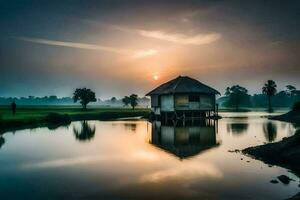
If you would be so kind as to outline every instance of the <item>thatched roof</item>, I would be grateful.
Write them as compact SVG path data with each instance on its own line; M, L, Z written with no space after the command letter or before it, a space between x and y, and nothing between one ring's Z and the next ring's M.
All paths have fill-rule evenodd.
M163 84L146 94L147 96L154 95L170 94L179 93L197 93L216 94L220 94L218 91L202 83L195 79L191 78L187 76L178 76L178 77Z

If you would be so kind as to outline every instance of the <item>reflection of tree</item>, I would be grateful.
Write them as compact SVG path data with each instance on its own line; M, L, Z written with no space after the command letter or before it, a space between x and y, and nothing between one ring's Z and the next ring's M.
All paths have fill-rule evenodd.
M276 125L271 122L268 122L263 125L263 129L266 139L270 142L274 141L276 139L277 133L277 129Z
M67 125L53 124L48 124L47 128L52 131L57 130L59 128L66 127L64 128L69 128L69 124Z
M136 131L137 125L134 123L126 123L124 124L125 128L127 128L134 132Z
M227 129L231 131L234 134L240 134L247 131L248 127L248 124L246 123L231 123L233 124L228 124L227 127Z
M1 136L0 137L0 150L1 148L4 144L5 143L5 139Z
M96 128L94 127L96 126L91 126L87 121L83 121L82 123L81 121L81 129L76 129L78 128L73 127L73 132L75 136L76 139L80 141L88 141L92 139L94 137Z

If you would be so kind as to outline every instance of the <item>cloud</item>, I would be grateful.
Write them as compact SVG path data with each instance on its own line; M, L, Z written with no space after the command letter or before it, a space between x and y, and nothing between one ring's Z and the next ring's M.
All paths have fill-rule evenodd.
M82 43L70 42L61 41L44 39L40 38L19 37L17 37L17 38L17 39L28 42L36 43L41 44L56 46L61 46L65 47L82 49L97 50L107 51L110 52L122 54L123 53L133 53L134 51L126 49L116 48L104 46L99 45Z
M110 28L124 32L135 33L144 37L157 39L185 45L200 45L209 44L218 41L223 36L219 33L213 33L215 32L207 33L199 33L195 35L191 36L185 35L186 34L174 33L169 33L162 31L151 31L140 29L132 29L115 25L111 25Z
M109 159L108 157L89 156L88 156L82 156L84 157L80 157L61 159L45 161L34 163L27 164L21 165L21 168L52 168L61 167L78 165L83 164L98 162L103 161Z
M213 43L221 38L221 34L217 33L198 34L193 36L188 36L183 34L175 33L168 33L161 31L151 31L141 30L137 30L137 32L141 35L145 37L153 38L163 40L180 44L189 45L200 45Z
M119 48L104 46L100 45L83 43L71 42L52 40L51 40L40 38L20 37L16 37L16 39L28 42L40 44L55 46L60 46L65 47L82 49L93 50L98 50L103 51L120 54L129 54L133 55L134 58L140 58L154 55L158 53L158 51L153 49L145 50L136 50Z
M134 57L139 58L150 56L154 55L158 53L158 51L154 49L149 49L147 50L141 50L136 52L134 56Z

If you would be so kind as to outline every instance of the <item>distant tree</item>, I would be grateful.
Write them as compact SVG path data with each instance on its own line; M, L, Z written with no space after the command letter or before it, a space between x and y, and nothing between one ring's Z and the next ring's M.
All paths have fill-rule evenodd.
M297 91L296 87L291 85L287 85L286 88L286 93L291 99L292 104L295 103L295 102L297 99L299 91Z
M110 99L111 103L116 103L117 99L116 97L113 97Z
M225 91L225 96L229 96L231 93L231 88L229 87L227 87Z
M130 104L132 107L133 110L138 104L138 95L134 94L133 94L129 96L130 102Z
M57 100L58 99L56 95L52 95L48 97L50 98L48 99L53 100Z
M122 97L122 101L125 106L128 106L130 103L130 97L126 96L123 98Z
M235 107L236 110L239 110L239 108L241 105L245 105L249 106L250 104L250 96L247 89L243 87L238 85L234 85L234 86L226 88L225 94L228 98L226 102L224 104L229 107Z
M50 103L55 103L57 100L58 99L57 96L53 95L48 97L50 98L48 99Z
M268 80L264 85L262 89L262 93L266 95L267 95L268 99L268 111L270 112L272 111L271 98L271 97L275 95L277 91L277 87L276 83L272 80Z
M92 102L96 102L96 100L95 93L89 89L85 88L77 88L74 93L73 95L73 99L76 104L77 101L81 101L80 102L83 107L83 109L85 109L86 111L87 105L88 103Z
M291 85L287 85L286 88L286 92L289 96L293 96L294 95L296 91L296 87Z

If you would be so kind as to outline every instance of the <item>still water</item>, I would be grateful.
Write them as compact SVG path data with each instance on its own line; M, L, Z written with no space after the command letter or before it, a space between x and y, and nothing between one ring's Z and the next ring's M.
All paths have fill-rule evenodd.
M300 179L283 168L268 165L238 153L232 153L228 151L280 140L295 133L295 128L292 124L269 120L262 117L265 113L253 113L236 116L230 113L223 113L224 118L215 123L209 123L193 125L164 125L159 122L152 123L145 121L124 121L102 122L98 121L76 122L67 127L60 127L54 130L42 128L5 133L0 140L0 199L6 199L285 199L300 191L298 184ZM296 180L287 185L281 184L271 184L269 181L284 173Z

